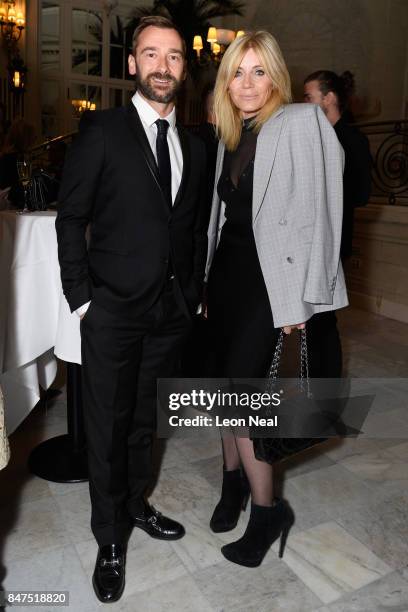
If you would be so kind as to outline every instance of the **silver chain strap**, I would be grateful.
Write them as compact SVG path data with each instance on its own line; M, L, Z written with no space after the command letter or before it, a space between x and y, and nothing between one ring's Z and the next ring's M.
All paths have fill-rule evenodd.
M306 383L306 393L308 397L312 397L312 394L310 390L309 371L307 341L307 334L306 328L300 330L299 340L300 344L300 387L302 391L305 391L305 381ZM273 381L277 379L279 366L281 359L285 334L282 328L281 329L276 346L270 369L268 373L267 378Z
M267 376L270 379L274 380L277 378L278 370L280 362L283 346L284 335L285 335L283 330L281 330L279 335L274 354L270 369Z
M310 390L309 367L308 361L307 338L307 332L305 327L304 329L300 330L300 386L301 390L306 392L307 397L312 398L312 393ZM306 390L304 384L304 383L306 380Z
M300 377L303 381L303 379L308 379L309 377L308 353L307 348L307 334L306 329L300 330Z

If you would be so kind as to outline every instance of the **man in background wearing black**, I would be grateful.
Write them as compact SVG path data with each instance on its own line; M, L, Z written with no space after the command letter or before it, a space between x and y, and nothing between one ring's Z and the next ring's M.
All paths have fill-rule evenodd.
M79 133L68 154L64 170L56 224L63 289L71 309L81 316L82 357L84 414L87 438L92 515L91 526L99 547L93 579L96 595L103 603L120 599L124 587L125 547L130 525L141 528L154 538L176 539L185 535L182 525L162 515L147 502L144 496L152 477L152 437L156 425L156 378L171 376L178 351L191 325L191 317L200 302L207 243L205 220L206 169L204 145L176 123L174 101L185 76L185 42L170 21L162 17L147 17L142 19L133 36L133 54L129 56L129 71L136 76L137 91L128 107L88 113L82 119ZM87 251L85 232L90 223L90 243Z
M340 254L343 262L352 255L352 246L354 211L356 207L364 206L368 203L371 186L371 159L367 137L342 117L346 110L348 98L354 87L353 75L348 71L339 76L332 71L320 70L309 75L304 82L304 101L317 104L322 108L335 131L345 153L345 163L343 179L343 222ZM342 376L342 352L335 311L314 315L307 325L310 354L310 376L318 378L336 378Z

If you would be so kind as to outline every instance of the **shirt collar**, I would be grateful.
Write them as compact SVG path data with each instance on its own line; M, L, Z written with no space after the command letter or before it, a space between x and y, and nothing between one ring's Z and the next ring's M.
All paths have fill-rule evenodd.
M138 91L132 96L132 101L141 119L144 123L150 127L155 123L157 119L166 119L172 129L175 129L176 123L176 112L174 106L172 110L166 117L161 117L157 112Z

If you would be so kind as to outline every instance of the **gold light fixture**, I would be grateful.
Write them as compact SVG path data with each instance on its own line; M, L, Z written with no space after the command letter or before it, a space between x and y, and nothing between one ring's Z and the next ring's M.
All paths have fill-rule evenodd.
M216 57L220 54L221 50L221 46L217 43L215 41L212 45L212 52Z
M208 30L206 40L211 45L211 53L207 52L203 53L204 46L200 35L194 35L193 48L196 52L198 61L203 65L213 60L214 64L219 64L226 49L234 39L244 35L246 31L240 30L235 33L235 31L227 29L222 29L210 26Z
M17 94L20 93L24 93L26 82L26 78L27 68L23 61L21 57L17 54L9 59L8 70L8 77L10 90Z
M216 43L217 41L217 30L215 27L211 27L208 29L207 38L207 42L212 43Z
M12 47L16 45L21 36L22 32L25 28L25 20L22 11L16 12L15 4L15 0L1 0L0 9L0 21L1 33L5 41L7 49L10 51Z
M74 108L76 116L80 116L83 112L87 110L94 111L96 110L96 104L91 102L87 100L71 99L71 103Z
M202 37L199 35L195 35L194 37L193 44L193 48L196 52L197 53L197 57L200 58L200 54L203 47Z

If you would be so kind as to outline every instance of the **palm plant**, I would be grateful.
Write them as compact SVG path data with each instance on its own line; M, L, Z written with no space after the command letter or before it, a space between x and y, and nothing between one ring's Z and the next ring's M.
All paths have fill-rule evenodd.
M187 61L191 74L195 75L198 67L195 61L195 53L193 49L193 41L194 35L198 34L202 36L203 44L207 46L206 38L208 29L213 19L220 17L231 15L243 16L244 2L237 0L154 0L153 5L149 7L140 7L132 11L127 28L133 32L141 17L148 15L163 15L169 17L178 28L183 35L185 39L187 47Z

